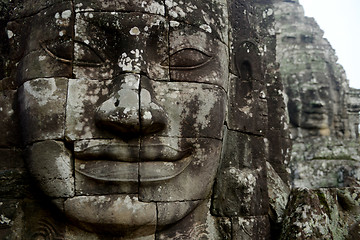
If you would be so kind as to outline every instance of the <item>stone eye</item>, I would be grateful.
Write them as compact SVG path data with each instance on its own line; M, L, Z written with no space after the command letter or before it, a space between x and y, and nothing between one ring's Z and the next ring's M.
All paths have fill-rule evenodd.
M178 51L170 55L169 60L168 59L164 61L161 65L166 67L169 63L171 69L185 70L189 70L198 68L205 65L206 64L213 58L199 50L190 48L186 48Z
M67 40L63 41L58 41L46 43L40 43L41 47L45 50L47 54L59 61L65 63L73 63L79 66L101 66L104 62L103 58L98 54L89 46L86 43L78 41L73 42L72 40ZM72 59L73 51L75 51L75 60Z
M72 62L73 48L73 43L71 39L68 39L64 40L49 42L40 42L40 45L47 54L53 58L61 62L66 63L70 63Z

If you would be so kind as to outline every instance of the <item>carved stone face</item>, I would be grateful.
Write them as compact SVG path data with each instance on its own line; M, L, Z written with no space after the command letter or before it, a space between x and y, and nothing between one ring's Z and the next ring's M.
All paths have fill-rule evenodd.
M226 4L219 2L205 3L196 1L189 3L167 1L165 6L162 1L125 1L103 3L98 1L83 3L76 1L73 11L70 1L47 8L31 18L32 27L23 39L25 51L18 70L19 94L24 140L28 150L28 165L31 173L38 181L42 189L68 217L90 231L133 233L139 230L141 235L154 233L156 226L165 226L180 220L210 196L220 157L225 110L228 75L228 47L224 44L227 40ZM16 32L16 23L11 31Z
M302 106L301 125L303 128L314 129L322 129L329 128L328 116L329 114L327 107L329 87L327 86L323 86L320 84L303 84L300 92L302 101Z
M331 80L323 73L307 73L300 78L294 75L289 81L288 94L290 95L291 99L288 106L290 118L290 122L296 126L300 127L303 129L320 131L321 135L329 135L334 113L333 103L338 97L332 87Z

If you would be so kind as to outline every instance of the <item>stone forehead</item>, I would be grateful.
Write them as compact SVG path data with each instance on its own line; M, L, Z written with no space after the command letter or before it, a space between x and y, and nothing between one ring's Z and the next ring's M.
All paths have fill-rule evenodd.
M119 12L138 12L166 16L170 22L170 26L176 26L181 22L197 27L206 32L216 34L222 41L227 41L228 10L226 0L212 0L200 1L178 0L167 0L163 1L157 0L126 0L104 1L97 1L94 0L90 1L75 1L75 12L108 12L112 13Z

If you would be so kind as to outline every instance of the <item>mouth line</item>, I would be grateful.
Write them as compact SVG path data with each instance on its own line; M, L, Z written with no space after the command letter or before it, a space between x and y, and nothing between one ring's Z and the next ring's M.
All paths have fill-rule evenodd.
M141 146L138 144L98 144L97 145L75 150L75 172L93 180L122 183L129 182L148 182L168 180L175 177L181 173L189 166L191 159L192 149L180 150L167 145L159 144L148 144Z
M93 146L87 148L83 150L79 150L75 151L75 158L82 160L92 161L93 160L103 160L125 162L142 162L153 161L172 162L177 161L186 157L190 155L192 151L190 148L184 150L180 150L167 145L155 144L140 146L136 144L103 144L99 145Z
M147 182L164 181L175 177L183 172L188 167L192 160L190 156L180 160L168 162L164 161L127 162L102 160L85 161L83 160L75 159L75 171L80 174L88 178L100 181L121 183L130 182Z

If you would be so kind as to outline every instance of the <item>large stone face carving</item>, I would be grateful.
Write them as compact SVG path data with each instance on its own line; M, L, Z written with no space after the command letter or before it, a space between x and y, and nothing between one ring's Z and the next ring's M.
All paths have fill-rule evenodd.
M24 129L24 142L28 148L27 160L31 174L35 176L45 194L51 197L66 215L86 229L94 232L136 236L153 235L158 221L157 215L161 216L161 225L167 225L181 219L209 197L220 158L228 76L228 47L216 33L226 29L227 19L221 15L222 26L212 26L203 20L184 22L177 16L195 10L200 6L188 4L186 12L179 6L175 8L176 3L151 1L127 6L127 2L120 1L113 12L106 12L106 6L96 6L96 2L75 3L75 11L68 2L52 7L33 17L32 24L39 22L48 25L41 29L34 25L26 41L28 53L22 60L18 82L23 83L19 91L22 125ZM215 15L225 12L226 3L218 2L202 13L213 23ZM169 206L181 212L168 212ZM173 13L166 18L165 11ZM72 151L70 156L65 147Z
M278 91L270 86L273 81L281 81L265 74L268 62L274 61L274 55L269 56L266 50L273 46L275 36L264 29L272 24L272 10L266 1L253 2L216 0L202 1L117 0L111 1L55 1L38 1L33 4L14 1L22 7L13 9L7 27L10 61L17 63L9 78L17 87L11 93L17 100L26 165L30 174L40 188L46 210L38 211L23 224L26 231L19 233L35 239L40 236L46 238L46 232L52 232L57 238L74 239L241 239L248 235L258 239L269 239L270 226L267 214L268 208L266 165L268 150L268 104L267 89ZM25 215L39 207L34 199L21 208ZM226 180L231 180L234 184L226 187ZM261 31L254 22L261 23ZM9 114L9 119L18 117ZM270 135L281 138L281 134Z

